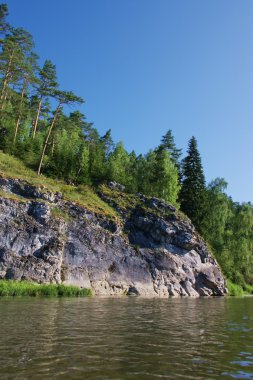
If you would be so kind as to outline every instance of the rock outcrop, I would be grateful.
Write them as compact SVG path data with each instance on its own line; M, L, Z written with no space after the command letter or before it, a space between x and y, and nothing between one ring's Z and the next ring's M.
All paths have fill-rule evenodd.
M157 297L180 296L218 296L226 294L225 281L215 260L189 220L179 214L174 207L156 198L149 198L140 193L134 196L124 193L124 188L112 182L109 187L102 187L99 194L102 199L117 210L119 216L118 221L108 219L74 203L64 199L60 193L52 193L43 188L33 186L21 180L0 178L0 256L0 278L21 280L26 279L42 283L60 283L73 284L83 287L91 288L96 295L135 295ZM124 208L119 200L123 200Z

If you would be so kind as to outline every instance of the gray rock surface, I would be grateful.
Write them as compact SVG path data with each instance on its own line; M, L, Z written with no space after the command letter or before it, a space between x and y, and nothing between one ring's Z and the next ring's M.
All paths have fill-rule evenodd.
M96 215L81 207L62 198L61 194L48 192L45 188L38 188L20 180L0 178L0 189L9 194L15 194L21 198L0 197L0 278L17 279L27 279L42 283L65 283L91 288L96 295L121 295L158 297L179 296L218 296L226 294L225 282L217 263L208 250L204 242L196 232L192 224L187 220L177 216L174 207L156 198L148 198L141 194L136 194L140 202L148 202L150 212L135 206L130 213L123 212L121 225ZM52 211L54 207L68 214L68 218L56 217ZM170 213L165 218L153 213L152 210L166 210ZM123 191L118 185L113 184L113 189ZM112 202L104 196L108 203Z

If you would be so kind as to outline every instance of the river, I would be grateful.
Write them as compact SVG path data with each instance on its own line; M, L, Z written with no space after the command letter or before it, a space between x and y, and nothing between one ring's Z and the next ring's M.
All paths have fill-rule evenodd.
M127 298L68 298L57 299L17 298L0 298L0 320L1 324L0 345L0 379L7 379L109 379L127 379L131 380L170 379L253 379L253 297L243 298L155 299Z

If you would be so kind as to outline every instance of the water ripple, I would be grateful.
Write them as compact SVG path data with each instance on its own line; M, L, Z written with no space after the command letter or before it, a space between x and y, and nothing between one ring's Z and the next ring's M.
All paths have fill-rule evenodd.
M251 333L253 326L253 306L250 299L227 299L223 298L209 299L170 299L166 300L129 298L104 299L0 299L1 332L0 337L0 367L1 379L61 379L110 380L183 379L253 379L252 367L253 363L253 338Z

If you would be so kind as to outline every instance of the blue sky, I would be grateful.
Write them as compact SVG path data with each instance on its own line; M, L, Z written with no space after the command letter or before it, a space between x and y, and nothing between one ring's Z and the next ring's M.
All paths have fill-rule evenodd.
M59 81L63 90L72 90L87 101L81 110L102 134L111 127L114 141L122 140L129 151L134 150L138 153L144 153L158 145L161 137L168 129L172 129L177 146L186 151L188 141L193 135L197 138L207 181L223 176L229 184L227 192L236 201L253 201L253 156L252 152L253 132L253 2L249 0L74 0L5 0L9 7L10 15L9 19L12 25L25 27L34 36L36 51L40 56L42 62L46 59L51 59L57 67Z

